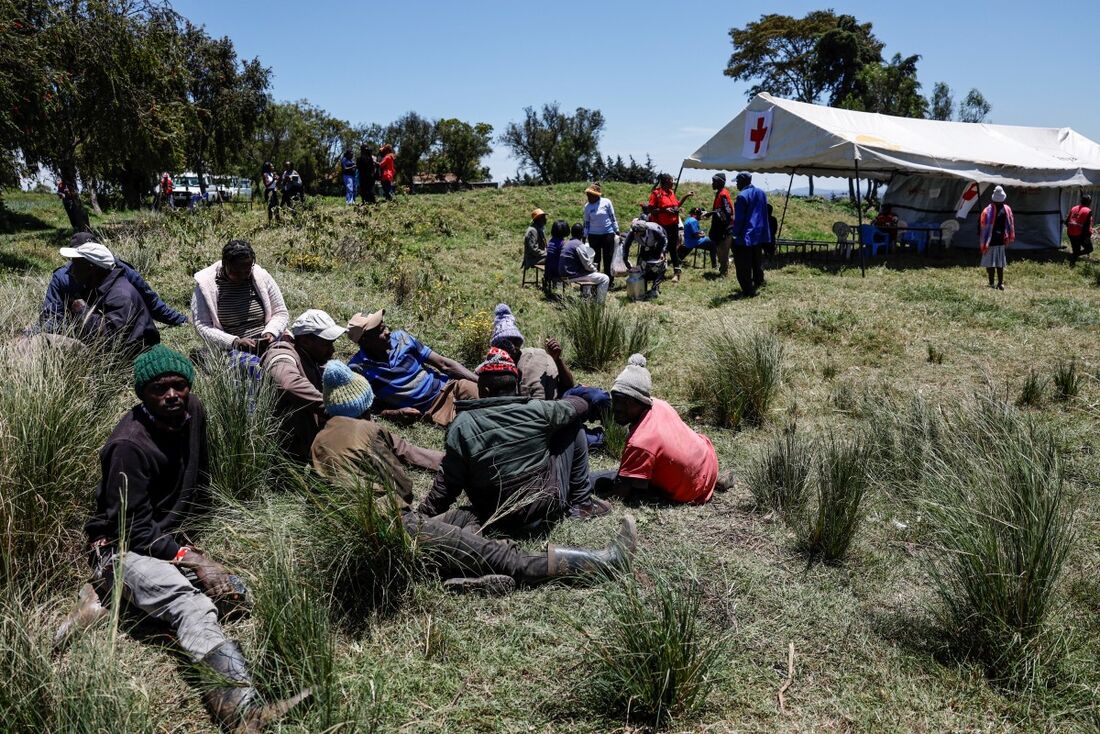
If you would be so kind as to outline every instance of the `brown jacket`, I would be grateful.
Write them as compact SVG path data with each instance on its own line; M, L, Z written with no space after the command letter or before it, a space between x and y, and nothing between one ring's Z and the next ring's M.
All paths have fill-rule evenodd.
M260 364L280 393L277 409L283 417L283 427L285 432L284 447L293 456L303 462L309 461L311 444L325 420L323 396L321 391L323 368L297 348L292 337L287 332L281 340L268 347Z
M400 511L409 510L413 498L412 481L402 466L415 466L431 471L437 470L443 459L444 453L413 445L371 420L336 416L329 419L312 443L312 463L318 473L331 481L341 480L366 481L378 498L389 496L388 484L392 481L393 495Z

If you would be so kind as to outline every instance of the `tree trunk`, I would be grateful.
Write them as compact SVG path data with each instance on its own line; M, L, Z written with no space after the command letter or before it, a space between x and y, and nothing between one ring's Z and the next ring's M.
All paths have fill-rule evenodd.
M808 195L813 198L814 195L814 183L813 178L811 175L808 179Z
M854 206L857 204L855 187L853 178L849 177L848 179L849 201Z
M60 175L62 180L67 188L71 193L69 197L62 199L62 203L70 222L73 232L90 231L90 225L88 216L79 197L76 183L77 179L75 164L68 163L61 166Z
M96 183L93 179L93 181L86 182L86 188L88 189L90 202L93 212L101 216L103 213L102 209L99 204L97 194Z

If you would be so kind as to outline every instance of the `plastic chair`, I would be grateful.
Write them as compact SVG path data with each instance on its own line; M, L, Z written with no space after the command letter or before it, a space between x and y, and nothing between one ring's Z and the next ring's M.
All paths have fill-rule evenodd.
M951 246L953 238L960 228L959 222L955 219L951 219L943 222L940 225L942 244L945 249Z
M880 248L885 248L888 252L890 248L890 240L889 235L870 224L863 224L860 229L860 239L862 247L870 249L872 257L876 257Z
M846 222L838 221L832 225L832 231L837 239L838 250L840 255L846 259L850 258L853 248L853 244L850 239L851 233L851 228Z

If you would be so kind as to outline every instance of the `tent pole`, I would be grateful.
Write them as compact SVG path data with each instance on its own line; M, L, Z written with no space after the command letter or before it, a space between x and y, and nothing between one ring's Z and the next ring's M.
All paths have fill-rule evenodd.
M859 174L858 158L854 158L856 194L857 212L859 228L858 230L859 234L858 240L860 245L860 255L861 277L865 277L866 273L865 258L865 249L862 237L862 227L863 223L862 214L862 199Z
M673 191L675 193L678 189L679 182L682 175L683 169L684 167L682 163L676 178Z
M795 169L792 169L785 201L778 229L776 235L777 240L781 235L791 192L793 184L793 178L795 174Z

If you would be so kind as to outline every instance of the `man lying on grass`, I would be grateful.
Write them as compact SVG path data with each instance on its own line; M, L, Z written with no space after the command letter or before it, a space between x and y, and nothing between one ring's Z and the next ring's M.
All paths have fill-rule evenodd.
M435 518L412 510L412 482L404 469L405 465L434 470L445 457L442 453L413 446L369 419L374 394L368 381L337 360L330 361L324 370L324 404L330 418L312 444L313 467L331 482L350 482L352 491L361 491L364 483L372 489L383 512L399 512L403 527L443 578L445 589L454 592L505 593L518 584L529 586L560 578L603 577L622 571L628 566L637 541L633 517L626 516L617 535L606 548L598 550L550 546L545 553L526 553L510 541L484 539L478 518L466 510L452 509Z
M626 367L613 383L611 394L614 420L621 425L629 425L630 429L618 469L592 474L593 491L613 494L624 498L635 497L656 499L676 503L704 504L712 498L715 489L726 490L733 482L729 476L719 477L717 456L710 439L687 426L672 406L651 396L652 382L644 356L637 354L631 356Z
M457 415L446 435L445 457L430 492L418 511L432 517L446 512L464 491L480 523L507 534L540 533L566 515L584 520L610 512L610 505L591 496L588 477L588 443L581 423L591 407L583 397L567 396L558 401L534 400L518 395L519 371L508 353L493 346L482 364L477 368L479 399L459 401L456 405Z
M408 422L424 419L443 427L450 424L455 414L455 400L477 398L477 377L460 363L436 353L403 330L391 331L384 322L385 309L365 315L357 312L348 325L348 336L360 349L349 361L349 366L369 380L381 406L380 416L399 421Z
M100 453L102 477L96 493L94 514L84 527L90 542L93 582L82 590L79 604L58 631L58 642L106 613L98 600L110 597L112 583L120 581L122 597L131 607L171 627L180 648L215 681L203 698L213 718L228 730L253 732L297 703L309 692L265 707L251 681L243 653L235 641L227 639L219 620L219 609L238 612L247 606L247 588L220 564L191 546L183 528L210 508L206 420L203 405L191 391L194 369L185 356L159 345L139 356L134 363L135 387L141 402L123 416ZM120 541L120 527L126 530Z

